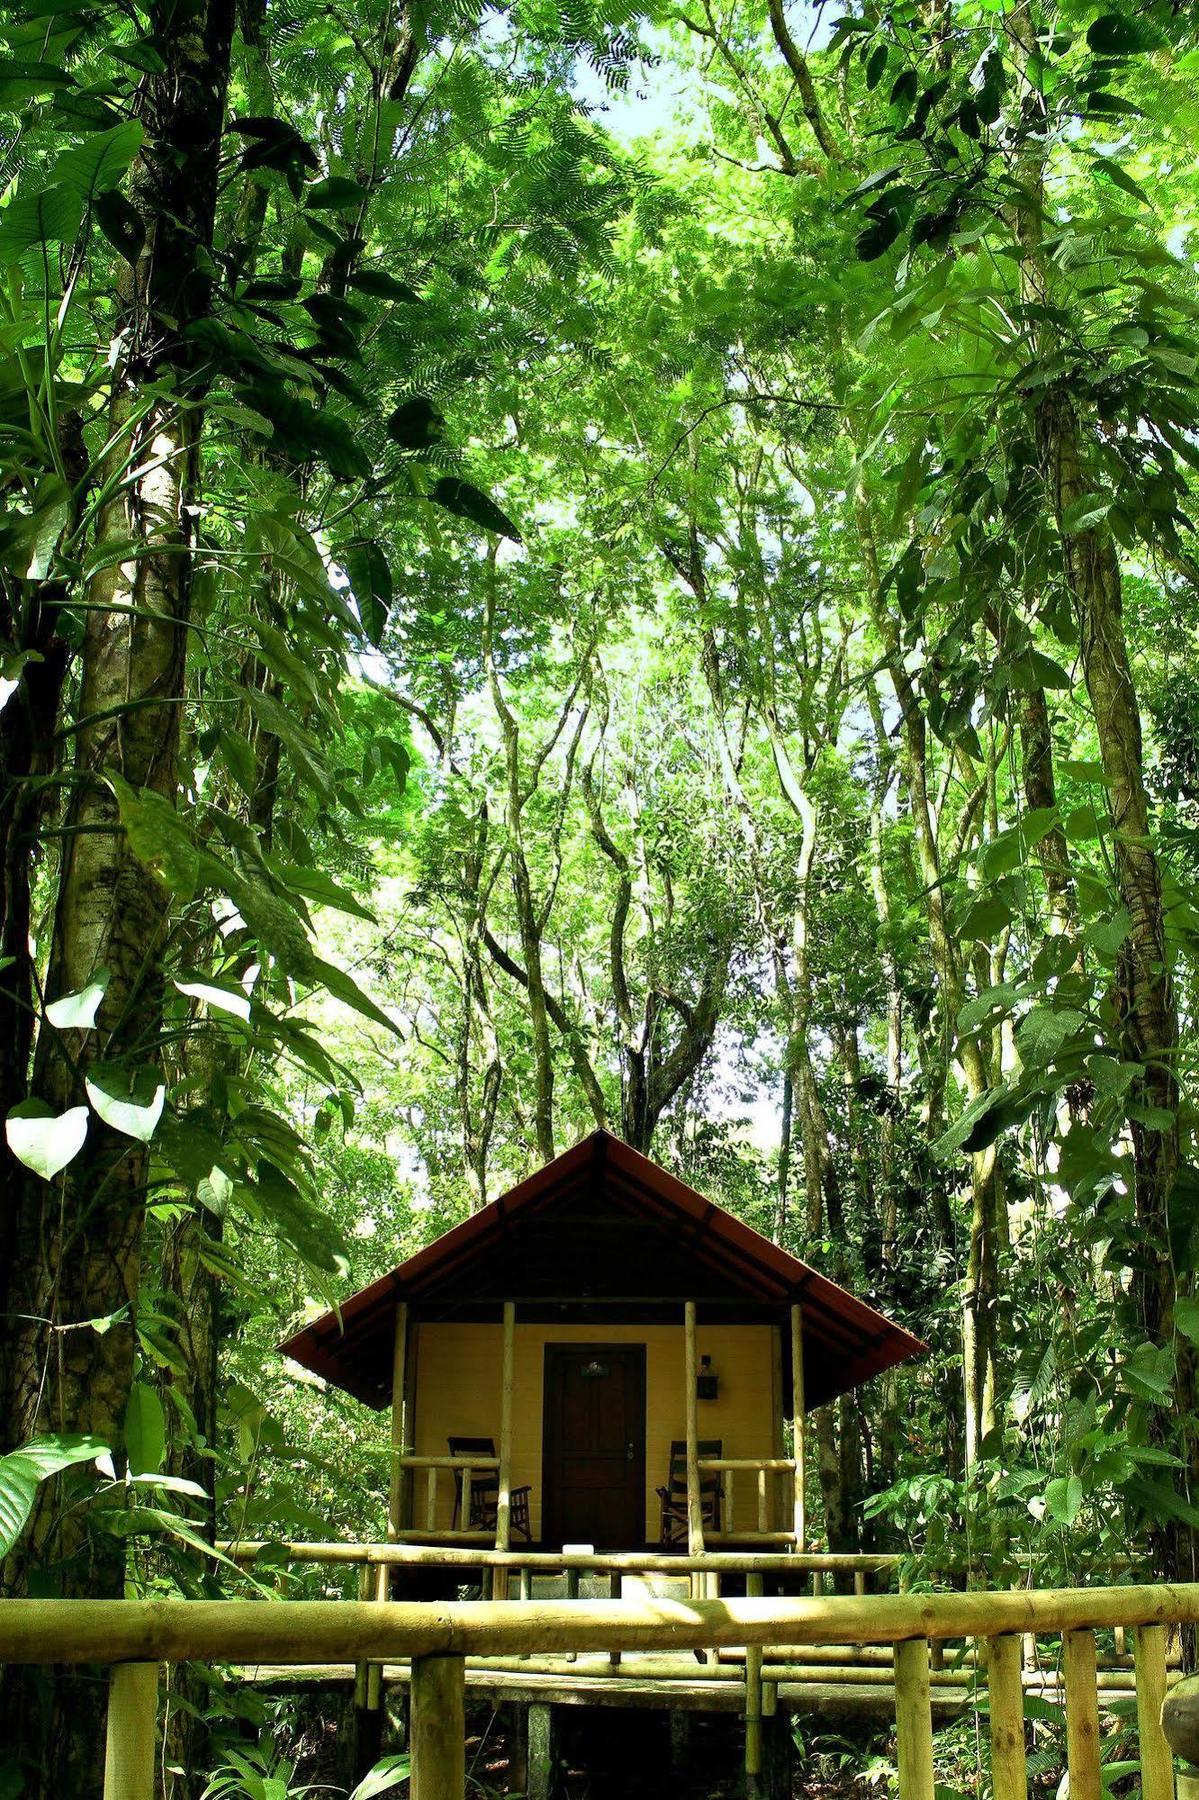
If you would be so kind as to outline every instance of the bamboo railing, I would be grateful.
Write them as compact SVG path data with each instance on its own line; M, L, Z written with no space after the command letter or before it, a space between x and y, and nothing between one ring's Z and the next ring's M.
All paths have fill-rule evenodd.
M464 1793L464 1704L467 1658L743 1650L749 1786L757 1792L767 1679L802 1645L890 1646L893 1657L899 1800L935 1800L930 1647L948 1640L978 1640L988 1693L995 1800L1024 1800L1027 1793L1020 1640L1027 1633L1061 1641L1071 1800L1102 1800L1095 1632L1120 1627L1133 1633L1143 1800L1174 1800L1173 1761L1160 1723L1169 1628L1199 1623L1199 1584L1050 1591L986 1592L780 1600L760 1597L720 1601L647 1597L609 1601L467 1603L17 1600L0 1602L0 1662L112 1664L105 1794L108 1800L153 1800L158 1666L170 1662L337 1664L410 1659L412 1800L460 1800Z

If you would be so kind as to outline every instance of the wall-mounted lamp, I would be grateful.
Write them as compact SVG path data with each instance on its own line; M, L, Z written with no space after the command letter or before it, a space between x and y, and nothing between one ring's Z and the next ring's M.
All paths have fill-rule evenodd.
M698 1400L714 1401L718 1398L719 1379L712 1367L710 1355L702 1355L700 1361L700 1365L696 1380L696 1391Z

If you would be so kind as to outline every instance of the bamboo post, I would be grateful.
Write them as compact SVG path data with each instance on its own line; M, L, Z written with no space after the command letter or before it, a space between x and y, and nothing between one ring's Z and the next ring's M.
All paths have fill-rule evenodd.
M438 1469L431 1465L426 1471L426 1495L425 1518L426 1530L431 1536L436 1531L437 1485ZM468 1512L469 1501L464 1494L463 1508Z
M411 1800L465 1800L465 1662L462 1656L434 1654L414 1658L411 1665L410 1698Z
M159 1669L157 1663L121 1663L113 1667L109 1690L103 1800L154 1800L155 1778L157 1702Z
M612 1600L619 1601L622 1597L622 1574L618 1571L609 1572L609 1596ZM609 1660L610 1666L614 1669L619 1667L621 1660L621 1652L617 1650L610 1653Z
M510 1545L512 1426L515 1371L515 1303L507 1300L503 1308L501 1371L501 1397L499 1439L499 1459L495 1547L497 1551L507 1551ZM497 1568L494 1573L493 1600L507 1599L507 1571Z
M807 1546L806 1519L806 1456L804 1415L805 1409L805 1394L803 1348L803 1307L797 1303L790 1308L790 1328L793 1400L792 1425L794 1467L793 1486L793 1525L797 1550L803 1552Z
M1094 1632L1086 1629L1064 1631L1062 1642L1070 1800L1102 1800L1100 1757L1096 1650Z
M854 1571L853 1576L853 1590L856 1597L864 1597L866 1593L866 1579L865 1572L859 1569Z
M368 1704L369 1665L365 1662L355 1664L354 1701L356 1709L363 1710ZM371 1597L372 1578L369 1566L364 1564L358 1570L358 1599L363 1602L369 1601Z
M763 1651L761 1646L749 1646L746 1650L746 1712L744 1757L747 1795L754 1800L761 1788L763 1731L762 1720L765 1710L765 1694L762 1679ZM763 1591L763 1577L752 1573L746 1576L746 1598L761 1596Z
M406 1376L408 1329L408 1307L406 1302L399 1302L396 1309L393 1351L391 1422L391 1455L386 1540L393 1543L403 1523L401 1515L404 1469L400 1458L411 1449L407 1441L406 1392Z
M688 1537L688 1551L690 1555L702 1555L704 1550L702 1503L698 1465L698 1419L697 1386L698 1365L696 1341L696 1303L688 1300L684 1308L684 1354Z
M734 1482L735 1472L731 1467L718 1476L722 1492L720 1511L720 1527L726 1533L733 1534L736 1530L736 1515Z
M894 1648L894 1666L898 1764L898 1800L934 1800L935 1789L929 1669L929 1645L925 1638L896 1641Z
M771 1529L769 1499L769 1478L767 1469L763 1466L757 1472L757 1528L760 1535L764 1535Z
M783 1387L783 1329L781 1325L771 1331L772 1367L773 1455L777 1460L786 1456ZM773 1529L780 1523L778 1515L778 1479L772 1477L770 1488L770 1516L769 1525L758 1529Z
M1142 1800L1174 1800L1175 1791L1173 1757L1162 1728L1161 1715L1167 1689L1166 1656L1166 1629L1162 1626L1141 1626L1133 1632Z
M1027 1800L1027 1778L1022 1671L1022 1639L1015 1634L990 1639L987 1678L989 1701L993 1800Z

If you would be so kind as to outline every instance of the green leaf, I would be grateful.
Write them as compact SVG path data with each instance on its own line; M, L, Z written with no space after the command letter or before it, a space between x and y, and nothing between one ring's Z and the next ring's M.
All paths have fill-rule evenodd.
M389 301L407 304L421 303L421 295L408 284L377 267L365 267L355 271L348 277L348 286L367 295Z
M98 969L87 986L76 993L62 997L46 1006L45 1015L49 1022L58 1029L90 1029L94 1026L98 1009L108 986L109 974L108 969Z
M108 779L117 800L121 821L134 855L154 871L174 893L183 898L191 898L200 882L201 859L188 827L168 799L151 788L136 790L116 773L109 772Z
M375 1796L391 1791L409 1778L411 1771L411 1760L406 1754L387 1757L378 1762L351 1793L348 1800L374 1800Z
M1066 508L1062 516L1060 528L1064 535L1074 535L1090 529L1104 519L1110 511L1113 503L1112 498L1098 494L1090 494L1082 496Z
M199 978L187 980L175 978L173 984L177 990L186 996L200 1000L211 1009L228 1013L245 1022L249 1021L251 1014L251 1001L241 988L233 984L220 984L211 978Z
M393 597L393 585L390 567L386 555L378 543L372 540L354 544L345 551L342 557L367 638L375 646L379 645L383 637Z
M395 408L388 420L388 433L402 448L416 450L429 448L441 438L445 422L441 412L428 396L418 395L408 399Z
M481 490L459 477L446 477L439 478L430 493L430 499L439 506L497 535L506 537L518 543L524 542L520 531L502 510Z
M305 204L309 209L340 210L359 207L369 196L369 191L358 182L348 177L338 175L313 183L307 190L304 197Z
M856 239L855 249L858 259L865 262L877 260L894 244L901 230L901 220L898 211L880 209L872 215Z
M1044 1496L1045 1511L1058 1523L1066 1525L1073 1524L1081 1509L1085 1497L1082 1480L1076 1474L1065 1478L1058 1478L1048 1482Z
M1176 1300L1174 1308L1174 1323L1177 1331L1193 1343L1199 1344L1199 1298L1191 1297L1184 1297Z
M311 965L312 978L324 986L332 996L359 1013L386 1028L389 1032L398 1033L400 1028L362 991L347 972L317 957L313 957Z
M125 1445L130 1473L134 1475L154 1474L162 1470L166 1445L165 1422L161 1400L154 1386L139 1381L132 1384L126 1408L124 1425Z
M135 265L145 245L145 226L140 214L119 190L112 189L97 195L94 204L96 219L105 238L128 263Z
M1154 48L1162 42L1161 34L1142 18L1131 16L1123 11L1111 11L1097 17L1091 24L1086 35L1087 46L1097 55L1107 57L1121 57L1143 53Z
M14 1547L32 1512L40 1482L66 1469L107 1455L109 1446L99 1438L74 1434L43 1435L0 1459L0 1557L6 1557Z
M1149 197L1133 178L1124 171L1119 164L1108 158L1100 156L1093 159L1092 169L1103 175L1115 186L1147 206L1152 206Z
M115 187L125 174L140 150L144 134L144 127L137 120L129 120L107 131L96 133L62 153L57 159L54 170L55 181L79 194L89 207L97 195Z
M86 1106L73 1107L56 1116L41 1101L28 1098L9 1111L6 1122L6 1137L11 1152L18 1161L46 1180L50 1180L69 1164L84 1146L88 1128L88 1110Z
M85 1079L85 1090L95 1112L112 1129L143 1143L150 1141L161 1117L165 1103L166 1089L160 1070L152 1066L141 1066L131 1069L120 1063L95 1063Z
M0 211L0 266L14 262L34 248L74 241L82 219L83 205L79 193L68 185L57 185L30 196L19 195Z

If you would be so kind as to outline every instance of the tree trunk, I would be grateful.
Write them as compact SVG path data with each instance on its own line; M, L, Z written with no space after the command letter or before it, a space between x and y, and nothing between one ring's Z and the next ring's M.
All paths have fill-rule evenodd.
M160 11L150 25L166 69L147 85L145 147L131 177L130 196L146 226L146 249L136 269L128 311L129 361L116 373L109 430L137 473L108 502L99 526L100 540L137 548L91 581L82 653L75 763L46 986L49 999L80 990L105 966L109 981L94 1033L43 1031L35 1055L33 1092L55 1111L86 1103L81 1082L103 1048L107 1063L158 1070L162 950L170 900L165 886L130 850L105 771L174 804L190 608L200 389L193 378L183 333L209 306L212 236L233 22L231 0L201 0L195 8ZM96 1433L120 1451L132 1366L147 1166L146 1148L91 1115L85 1148L53 1185L32 1177L17 1187L6 1300L9 1319L0 1366L0 1424L6 1447L45 1429ZM26 1794L94 1795L101 1750L103 1684L74 1677L56 1679L40 1715L25 1705L29 1684L8 1679L4 1707L25 1711L23 1738L31 1761ZM31 1528L5 1568L5 1591L22 1592L33 1564L63 1592L119 1595L125 1561L119 1539L92 1533L87 1509L59 1510L57 1482L42 1487ZM163 390L146 415L134 421L137 399L149 381ZM115 1322L101 1333L86 1322L107 1316Z

